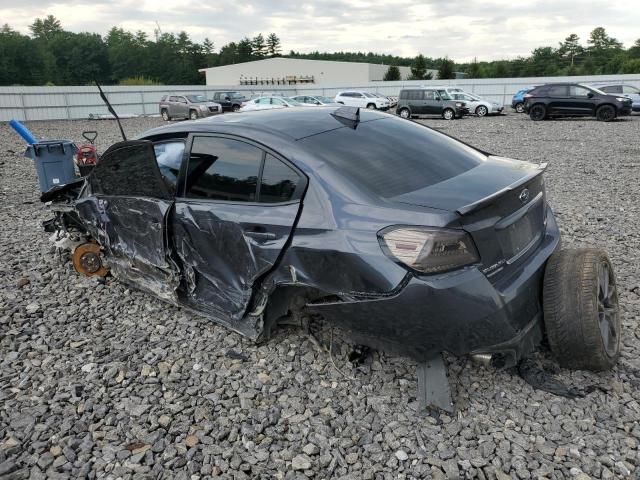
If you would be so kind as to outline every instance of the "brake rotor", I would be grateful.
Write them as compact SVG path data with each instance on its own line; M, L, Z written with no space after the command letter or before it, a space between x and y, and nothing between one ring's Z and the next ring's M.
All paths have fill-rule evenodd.
M100 249L100 247L97 243L90 242L79 245L74 251L72 259L75 270L79 273L86 276L99 276L103 277L106 276L109 270L103 264Z

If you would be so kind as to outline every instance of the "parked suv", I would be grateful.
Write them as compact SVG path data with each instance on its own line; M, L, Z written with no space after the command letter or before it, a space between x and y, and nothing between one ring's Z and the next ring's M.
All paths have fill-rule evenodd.
M524 95L535 88L535 86L530 86L519 90L514 94L512 98L511 107L518 113L524 113L525 111L524 106L525 102Z
M240 110L244 103L248 102L250 99L240 92L230 91L221 91L219 92L215 92L213 97L213 101L220 104L222 107L223 111L230 111L237 112Z
M632 99L632 112L640 112L640 89L632 85L616 83L608 83L606 84L592 84L591 86L605 93L613 95L626 97Z
M385 98L377 96L368 92L360 91L345 91L343 92L339 92L335 97L336 102L349 106L382 110L388 110L390 106L389 100Z
M532 120L537 121L553 117L594 116L600 121L610 121L619 116L632 114L632 100L623 96L609 95L595 88L575 83L555 83L545 85L535 88L525 95L525 109Z
M209 100L204 95L191 94L187 95L166 95L161 98L159 105L159 110L162 117L165 121L180 118L195 120L199 118L206 117L222 113L222 109L221 105Z
M424 87L419 88L414 88L402 89L400 92L396 109L397 114L404 118L410 118L422 115L438 115L447 120L452 120L456 118L460 118L468 112L465 102L453 100L444 90L440 91L436 88Z

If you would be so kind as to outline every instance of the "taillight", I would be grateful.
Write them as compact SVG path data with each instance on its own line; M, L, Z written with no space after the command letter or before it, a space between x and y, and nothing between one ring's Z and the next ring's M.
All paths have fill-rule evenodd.
M424 227L389 227L379 232L379 240L384 252L397 261L414 270L424 273L435 273L442 272L479 262L479 256L471 238L465 231L448 229L439 229Z
M522 97L525 99L531 98L534 96L530 94L526 94Z

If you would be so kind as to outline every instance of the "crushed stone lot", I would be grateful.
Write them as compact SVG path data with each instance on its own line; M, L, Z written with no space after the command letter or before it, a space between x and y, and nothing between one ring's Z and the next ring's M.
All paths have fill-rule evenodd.
M20 139L3 123L0 132L0 478L281 478L407 479L412 478L549 479L640 478L640 141L640 115L605 124L590 119L532 122L523 114L486 118L467 118L454 122L432 119L421 122L496 154L550 164L546 176L547 193L562 231L564 247L603 247L608 251L617 273L623 324L622 358L612 372L596 373L556 369L559 380L586 393L583 398L567 399L534 389L512 371L498 371L448 356L451 388L459 413L427 416L416 413L416 362L375 353L356 369L348 362L349 345L341 342L330 355L297 328L284 328L267 344L257 345L201 317L169 305L108 278L104 283L79 277L67 260L56 253L40 223L51 216L40 202L35 171ZM82 144L82 130L97 130L99 152L120 139L115 121L51 121L26 123L38 138L68 138ZM163 123L157 118L123 120L123 126L130 137ZM553 369L550 353L542 348L536 361Z

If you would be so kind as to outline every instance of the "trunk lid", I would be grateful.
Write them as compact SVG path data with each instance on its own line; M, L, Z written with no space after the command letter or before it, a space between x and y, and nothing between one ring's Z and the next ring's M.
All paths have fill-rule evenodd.
M543 238L546 225L546 208L543 173L546 164L539 165L490 156L486 162L462 174L426 188L394 197L393 201L453 211L460 215L459 221L462 226L472 237L481 256L482 270L488 277L499 277L498 273L507 271L508 267L533 251Z

